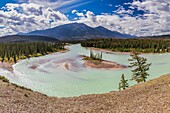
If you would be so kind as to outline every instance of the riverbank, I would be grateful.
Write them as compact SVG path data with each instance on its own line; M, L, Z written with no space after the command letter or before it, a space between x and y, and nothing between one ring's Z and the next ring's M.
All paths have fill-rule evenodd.
M96 94L70 98L62 98L48 97L45 95L25 89L20 87L16 87L16 86L10 83L2 82L4 81L0 80L0 108L1 106L0 112L6 112L4 113L13 112L17 112L42 113L46 113L50 112L53 113L59 112L60 113L87 112L100 113L115 112L122 112L131 113L135 112L146 113L146 112L153 113L166 113L170 112L169 105L170 107L170 74L168 74L160 77L147 82L138 84L128 88L128 89L122 91L112 92L104 94Z
M102 69L109 70L117 70L126 68L129 66L122 65L115 62L104 60L93 60L86 56L82 56L84 61L84 66L90 68Z
M11 66L15 63L11 62L3 62L3 64L0 60L0 68L10 71L13 71L13 67Z
M14 71L13 70L12 64L13 66L15 63L10 61L4 62L0 61L0 68L10 71ZM51 53L46 54L48 55L52 54L60 52L58 53L65 53L69 51L69 49L65 49L57 52ZM21 60L25 60L23 59L19 59L18 62L20 62ZM41 56L37 56L40 57L44 55L39 55ZM31 67L34 68L36 67ZM31 58L33 58L32 56ZM25 59L26 59L26 58L25 57Z
M97 48L91 47L87 47L87 49L92 50L94 50L104 52L110 54L130 54L130 52L116 52L106 49Z
M130 55L132 53L130 52L117 52L107 49L98 48L90 47L85 47L89 50L92 50L104 52L108 54L118 54L122 55L120 54L124 55L122 54L126 55ZM145 54L165 54L163 53L155 53L149 52L151 53L144 53L140 52L138 53ZM166 52L164 53L168 53L170 52Z

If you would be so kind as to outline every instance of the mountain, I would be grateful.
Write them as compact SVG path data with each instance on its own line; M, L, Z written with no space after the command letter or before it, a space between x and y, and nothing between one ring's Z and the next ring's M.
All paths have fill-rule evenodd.
M31 36L17 35L12 35L8 36L0 37L0 42L56 42L60 40L51 37L41 36Z
M128 34L123 34L116 31L111 31L101 26L94 28L96 30L100 32L100 34L101 32L103 36L109 36L119 38L133 38L137 36L133 36Z
M118 33L120 32L111 31L105 28L100 26L95 28L90 27L82 23L70 23L72 24L67 24L55 27L56 28L50 28L50 29L34 31L26 34L24 35L31 35L44 36L48 36L53 37L60 40L74 40L78 39L79 40L83 39L100 38L129 38L134 37L134 36Z

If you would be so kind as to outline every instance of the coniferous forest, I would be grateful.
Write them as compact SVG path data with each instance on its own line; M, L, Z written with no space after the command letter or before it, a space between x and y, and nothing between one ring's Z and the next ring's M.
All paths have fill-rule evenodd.
M40 56L54 52L56 52L60 50L63 50L64 48L64 44L58 42L58 43L42 42L33 42L29 43L0 43L0 60L3 62L9 61L11 62L15 62L16 64L17 60L22 59L33 57L37 57Z
M117 52L130 52L135 51L145 53L161 53L170 52L170 39L166 38L168 39L162 38L164 39L158 38L154 38L156 39L150 38L145 39L143 38L139 38L137 39L91 39L84 41L81 42L81 46L86 47L91 47L107 49Z

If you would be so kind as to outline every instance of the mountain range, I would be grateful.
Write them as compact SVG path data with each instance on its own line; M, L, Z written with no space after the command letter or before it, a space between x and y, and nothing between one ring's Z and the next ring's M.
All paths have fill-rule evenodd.
M101 26L96 27L94 28L90 27L85 24L81 23L70 23L72 24L67 24L63 25L48 29L43 30L39 30L28 33L20 33L16 35L12 35L8 36L0 37L0 42L56 42L62 40L60 41L67 40L65 41L83 40L97 38L134 38L138 36L136 36L125 34L120 33L115 31L111 31ZM170 35L164 35L160 36L153 36L139 37L142 38L170 38Z
M31 35L38 36L43 36L52 37L61 40L81 40L85 39L100 38L127 38L136 37L131 35L125 34L123 34L115 31L111 31L101 26L93 28L86 25L87 24L79 23L70 23L72 24L67 24L63 25L48 29L43 30L39 30L24 34L21 35L27 35L27 36Z

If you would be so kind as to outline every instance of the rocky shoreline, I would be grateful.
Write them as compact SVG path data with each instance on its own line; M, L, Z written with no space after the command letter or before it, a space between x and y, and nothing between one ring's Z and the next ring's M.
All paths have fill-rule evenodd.
M110 112L127 113L132 113L137 112L144 113L148 112L149 113L169 113L170 111L170 74L168 74L160 77L147 82L138 84L128 88L126 90L120 91L115 91L108 93L102 94L82 95L84 96L65 98L49 97L41 93L32 91L23 87L18 86L14 84L9 83L2 80L0 80L0 113L13 113L17 112L18 113L22 112L29 113L78 113L82 112L91 113L106 113ZM5 64L0 63L0 68L8 69L7 68L11 69L12 68L12 64L4 63ZM70 68L69 67L67 63L66 68ZM35 68L37 67L33 67L31 68Z
M168 74L147 82L138 84L127 89L122 91L116 91L104 94L96 94L80 96L81 97L64 98L48 97L45 95L25 89L21 87L17 87L17 86L10 83L4 82L0 79L0 112L5 113L10 113L8 112L15 113L13 112L21 113L19 112L32 113L78 113L82 112L91 113L106 113L110 112L115 113L113 112L124 113L122 112L130 113L137 112L144 113L148 112L149 113L166 113L170 112L169 105L170 107L170 74Z

